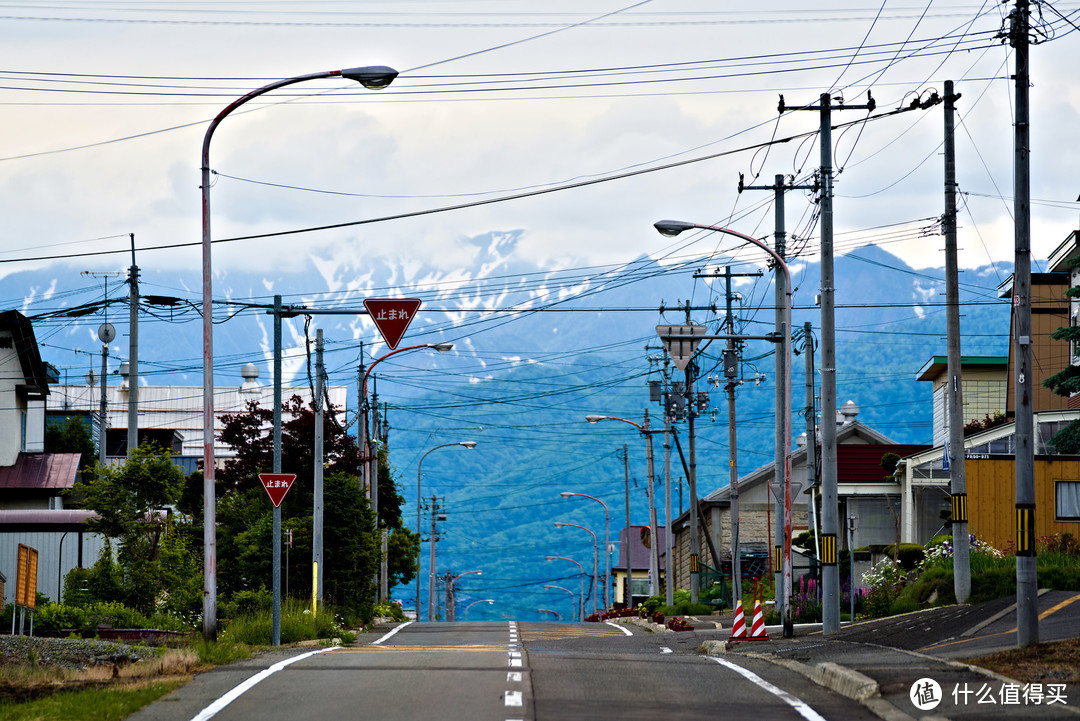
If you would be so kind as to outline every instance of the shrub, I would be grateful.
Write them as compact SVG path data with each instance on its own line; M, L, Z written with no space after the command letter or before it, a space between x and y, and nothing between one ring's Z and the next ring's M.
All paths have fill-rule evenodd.
M272 611L273 594L263 585L258 589L237 591L227 598L219 602L218 610L220 618L237 618L248 615Z
M314 615L306 602L293 599L286 599L282 601L280 624L280 643L294 643L305 640L324 639L336 637L350 642L356 636L343 628L339 618L330 606L321 606ZM269 645L272 641L272 612L264 611L258 611L238 616L230 621L225 630L224 634L230 642L252 645Z
M1046 587L1057 590L1080 591L1080 566L1069 567L1065 566L1050 566L1046 568L1039 568L1037 572L1040 587Z
M899 548L898 559L901 567L906 570L914 570L924 559L926 554L926 550L922 545L913 543L901 543ZM891 557L894 553L894 543L882 549L884 554Z
M994 569L990 569L976 573L973 565L971 577L971 592L970 603L978 603L1016 594L1016 579L1015 560L1011 565Z
M706 604L700 603L693 603L688 600L682 602L678 602L671 606L664 606L660 607L659 612L668 617L686 616L709 615L712 613L712 608Z
M898 597L907 580L898 568L894 565L891 558L887 558L875 565L862 577L867 589L863 604L865 612L872 618L879 618L889 615L893 601Z
M392 618L398 621L405 621L406 617L400 604L396 602L383 602L374 606L373 612L375 617Z

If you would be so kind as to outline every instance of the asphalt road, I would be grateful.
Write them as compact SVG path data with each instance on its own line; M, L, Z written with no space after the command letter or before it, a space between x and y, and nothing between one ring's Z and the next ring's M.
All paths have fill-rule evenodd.
M637 633L630 636L609 624L503 623L407 624L388 638L369 634L359 643L336 649L291 649L207 672L174 693L129 717L129 721L281 721L334 718L370 718L383 720L494 721L537 719L599 721L606 719L744 719L867 720L877 718L858 702L842 697L781 666L752 658L717 659L703 656L688 635Z

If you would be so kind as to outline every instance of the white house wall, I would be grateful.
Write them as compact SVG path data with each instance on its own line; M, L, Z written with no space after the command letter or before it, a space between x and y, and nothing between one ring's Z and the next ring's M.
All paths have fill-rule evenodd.
M0 433L0 466L13 466L22 448L22 437L23 415L26 406L20 402L16 392L16 385L24 383L25 378L19 358L10 332L0 332L0 428L12 430Z
M185 386L140 386L138 396L138 423L140 429L171 429L179 432L183 437L181 456L201 456L203 452L202 388ZM262 408L273 408L273 387L261 386L242 391L236 386L214 388L215 436L223 429L222 415L246 412L248 401L256 400ZM48 407L53 411L73 410L98 412L100 404L100 388L83 385L52 386ZM128 390L115 383L107 388L107 419L109 428L128 428ZM331 404L345 411L347 407L348 388L344 386L329 386L328 391ZM295 395L299 395L305 404L310 404L312 394L308 387L284 388L281 395L285 401ZM224 457L233 456L232 449L218 441L214 454Z
M78 564L79 532L73 531L64 532L46 531L5 531L0 525L0 569L7 578L4 588L4 604L13 603L15 598L19 543L38 550L38 567L37 590L53 601L61 600L58 590L58 573L60 579ZM90 568L98 558L105 545L104 537L84 532L82 536L83 551L83 567ZM63 542L61 556L61 538Z

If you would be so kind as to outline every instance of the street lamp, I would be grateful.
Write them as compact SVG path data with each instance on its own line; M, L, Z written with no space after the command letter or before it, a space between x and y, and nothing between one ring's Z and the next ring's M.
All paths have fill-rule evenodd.
M441 448L456 446L462 446L468 449L473 449L478 443L471 441L448 443L435 446L424 453L418 461L417 480L417 533L422 535L421 526L421 472L423 460L432 452ZM420 608L421 604L420 597L420 565L421 559L420 546L418 542L416 580L416 620L420 621ZM434 598L432 582L429 578L429 598L428 621L434 621L433 602ZM431 537L430 542L432 550L432 561L429 576L434 574L434 545L435 539Z
M777 444L782 447L784 495L784 533L782 551L782 595L784 636L791 636L793 632L793 621L791 604L792 580L792 505L791 482L791 413L792 409L791 388L791 312L792 306L790 270L783 257L761 240L727 228L670 220L660 220L653 225L662 235L673 237L686 230L697 229L727 234L737 237L762 249L770 256L783 273L786 281L784 303L782 310L780 334L781 353L784 369L783 377L777 387L777 393L781 395L782 409L781 437Z
M556 589L564 591L570 594L572 601L572 609L577 605L574 593L570 590L566 588L560 586L552 585L544 585L543 588L547 590ZM584 605L584 601L582 599L582 606Z
M340 77L357 81L366 88L375 90L387 87L397 76L398 72L384 65L312 73L276 81L234 100L211 121L204 136L201 153L202 234L203 386L204 559L203 634L209 639L216 638L217 629L216 606L217 599L216 572L215 452L214 445L212 281L210 203L210 173L209 150L213 133L227 115L252 99L282 87L310 80ZM275 549L280 547L280 530L274 539ZM280 472L280 468L273 468L274 472Z
M465 621L468 621L468 613L470 608L475 605L481 603L486 603L490 605L494 603L494 599L482 599L469 603L465 608Z
M636 427L646 438L646 454L648 485L649 514L651 547L650 554L650 596L659 596L659 551L656 507L654 497L654 477L652 432L648 424L648 413L646 409L643 424L618 417L592 414L586 416L586 421L592 424L605 420L611 420L623 422ZM628 525L626 532L627 536L627 588L629 589L632 577L630 546L630 529ZM671 521L670 517L667 522L666 534L673 533L670 527ZM626 603L630 604L628 595ZM670 557L665 562L670 563Z
M358 424L361 436L360 445L366 457L363 467L364 483L368 485L369 498L375 519L377 533L379 528L378 515L379 507L378 484L378 453L373 451L374 444L370 441L368 433L367 396L366 390L368 377L375 366L389 357L406 351L429 348L441 353L446 353L453 349L453 343L437 343L433 344L418 344L393 350L374 360L367 368L361 381L361 411L363 418ZM385 565L388 559L381 553L382 545L380 541L380 562L377 574L377 595L380 602L385 600L381 582L386 579Z
M446 600L447 608L447 621L451 622L456 621L456 602L455 598L454 585L457 580L466 575L473 574L481 575L483 570L474 570L465 572L448 580L447 587L447 596Z
M611 561L610 556L611 552L610 535L610 516L608 506L600 499L587 494L575 492L560 492L561 498L569 498L575 496L588 498L597 502L603 506L605 513L605 550L606 564L605 587L604 601L606 610L611 608L610 594L611 580Z
M579 578L581 591L581 599L580 618L584 621L584 568L581 563L572 558L560 556L546 556L545 561L562 560L569 561L577 565L580 570Z
M594 614L598 613L597 599L598 593L598 542L595 534L588 528L582 525L562 522L554 522L555 528L574 527L587 531L593 537L594 545L594 558L593 581L594 588L593 595L593 610ZM581 604L584 610L584 597Z

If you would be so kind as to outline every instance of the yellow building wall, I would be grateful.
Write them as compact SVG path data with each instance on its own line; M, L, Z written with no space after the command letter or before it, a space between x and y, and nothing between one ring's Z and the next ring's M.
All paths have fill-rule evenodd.
M1015 545L1016 522L1015 517L1015 464L1012 458L998 459L968 459L965 466L968 500L970 532L999 549L1013 549ZM1048 460L1036 458L1034 471L1036 514L1036 536L1040 538L1056 534L1068 533L1080 538L1080 521L1060 521L1056 519L1055 481L1080 481L1080 460Z

